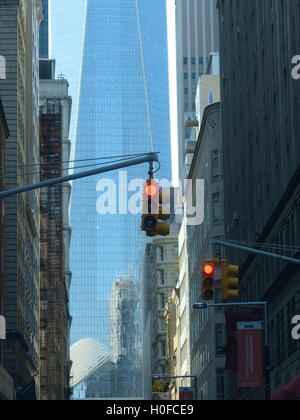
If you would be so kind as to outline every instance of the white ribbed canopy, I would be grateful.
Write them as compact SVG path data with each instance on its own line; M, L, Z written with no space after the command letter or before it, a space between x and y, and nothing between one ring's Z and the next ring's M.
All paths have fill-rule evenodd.
M89 376L99 368L110 360L110 356L108 351L103 344L96 340L91 338L87 338L79 341L72 346L70 352L71 359L73 363L71 371L71 387L75 387Z

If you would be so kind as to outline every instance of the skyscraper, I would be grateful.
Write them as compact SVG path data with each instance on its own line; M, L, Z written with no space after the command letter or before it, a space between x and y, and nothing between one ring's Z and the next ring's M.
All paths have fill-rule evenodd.
M73 110L70 135L73 147L73 154L76 160L100 157L126 155L156 151L160 152L161 168L159 177L170 177L170 150L166 18L165 3L160 0L64 0L51 0L52 53L57 60L57 72L64 75L69 81L73 105ZM109 298L115 278L128 277L138 283L141 279L142 252L144 243L143 235L139 232L140 215L116 214L99 215L95 205L102 192L97 190L99 177L74 182L71 215L72 234L71 251L71 269L73 273L71 292L71 310L73 318L71 337L72 344L84 338L95 338L109 348ZM139 166L128 170L128 181L137 178L146 179L148 166ZM108 177L117 183L119 174L113 173ZM122 205L117 208L117 213L127 213ZM118 185L127 188L127 184L124 180Z
M299 2L295 0L260 2L229 2L222 0L219 4L221 28L220 41L223 155L224 185L224 212L226 231L226 239L237 242L268 244L273 252L299 259L300 214L299 210L300 194L300 155L299 130L300 83L292 78L291 57L300 49L299 30ZM269 307L270 350L271 365L270 378L272 391L286 385L295 377L300 375L299 344L291 335L291 318L300 312L300 296L298 284L300 275L299 267L290 263L226 248L226 258L241 267L240 296L241 301L268 301ZM229 375L227 382L227 395L228 399L257 400L265 398L264 390L254 388L241 390L237 388L235 375Z
M184 126L184 117L185 113L195 113L196 109L195 97L199 77L205 73L210 53L219 51L219 41L217 0L176 0L176 24L177 74L178 96L178 124L179 146L179 167L180 179L183 180L185 176L185 142L190 139L191 133L191 129Z

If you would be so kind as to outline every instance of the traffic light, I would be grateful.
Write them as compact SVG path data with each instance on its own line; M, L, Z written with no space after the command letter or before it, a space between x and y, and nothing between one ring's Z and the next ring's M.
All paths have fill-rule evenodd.
M222 301L233 300L234 300L238 299L239 293L239 266L231 265L227 262L223 262L222 277Z
M167 221L170 217L170 196L167 192L160 188L158 183L154 179L149 179L146 183L144 187L143 200L142 220L142 224L141 229L147 233L147 236L151 237L159 235L162 236L168 236L170 233L170 228L169 224L161 221Z
M215 299L215 265L211 263L204 263L202 269L202 300L206 301L210 301Z

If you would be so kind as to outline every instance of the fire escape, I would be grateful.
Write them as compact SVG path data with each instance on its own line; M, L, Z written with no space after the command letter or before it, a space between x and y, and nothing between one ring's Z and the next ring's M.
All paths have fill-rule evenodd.
M65 363L64 356L67 345L66 341L67 333L67 317L65 304L67 297L67 293L65 289L64 272L63 214L63 185L59 184L51 187L43 188L41 195L41 324L41 397L46 400L64 400L64 389ZM40 146L41 160L41 181L62 176L62 140L61 136L62 126L62 117L60 100L48 100L47 105L41 107L41 142Z

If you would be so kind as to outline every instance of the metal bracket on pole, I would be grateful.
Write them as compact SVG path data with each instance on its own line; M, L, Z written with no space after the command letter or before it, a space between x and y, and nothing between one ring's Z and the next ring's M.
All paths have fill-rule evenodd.
M150 161L152 162L149 162L149 169L148 176L149 174L149 179L153 179L154 171L154 161Z

